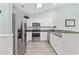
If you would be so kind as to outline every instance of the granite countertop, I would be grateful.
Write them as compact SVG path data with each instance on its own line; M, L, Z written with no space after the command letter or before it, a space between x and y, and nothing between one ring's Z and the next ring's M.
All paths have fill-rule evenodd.
M58 33L52 32L52 34L61 38L62 38L62 33L60 33L56 32Z
M39 30L41 32L48 32L48 31L52 32L56 32L67 33L79 33L79 28L58 28L46 27L40 27ZM27 31L33 32L31 31L33 31L33 27L31 27L29 28L28 26ZM35 31L36 31L36 30L35 29Z
M79 29L63 29L53 28L50 30L54 30L56 32L67 33L79 33Z
M79 34L79 30L76 29L76 30L64 29L52 28L50 32L52 34L58 37L62 38L62 34L64 33L75 34Z

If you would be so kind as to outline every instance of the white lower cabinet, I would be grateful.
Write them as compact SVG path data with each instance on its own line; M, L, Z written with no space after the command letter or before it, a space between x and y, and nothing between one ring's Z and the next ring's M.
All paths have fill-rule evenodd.
M65 54L68 55L77 55L78 54L79 56L79 34L77 33L73 34L75 33L63 33L62 36L63 34L63 38L65 45Z
M32 32L27 32L27 43L30 41L32 41Z
M61 54L61 55L65 53L64 45L63 42L62 38L55 35L51 33L50 36L50 43L51 45L57 53L57 54Z
M63 33L62 36L62 38L59 37L51 33L50 36L50 43L51 45L57 53L59 55L74 55L79 54L79 34L69 33L71 34L67 33Z

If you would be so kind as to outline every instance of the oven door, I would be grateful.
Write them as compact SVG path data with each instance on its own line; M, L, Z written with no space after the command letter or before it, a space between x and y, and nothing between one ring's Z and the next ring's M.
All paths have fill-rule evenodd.
M32 41L40 41L40 32L35 32L33 33L32 34Z
M40 37L40 33L32 33L32 37Z

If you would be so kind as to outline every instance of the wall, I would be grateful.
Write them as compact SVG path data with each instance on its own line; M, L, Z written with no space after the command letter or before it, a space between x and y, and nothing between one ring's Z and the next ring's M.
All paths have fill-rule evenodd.
M69 4L69 5L62 7L54 9L54 14L55 12L54 18L54 22L52 23L58 27L56 28L64 29L62 28L67 29L73 29L77 28L78 24L77 21L78 23L77 15L78 11L77 13L77 5L75 4ZM75 26L76 27L65 27L65 19L75 19L75 23L76 21Z
M77 25L78 23L77 27L79 28L79 4L77 4L76 8L77 14L76 12L77 18L77 23L78 21Z
M0 15L0 54L4 54L2 55L7 54L13 54L13 40L12 27L12 4L6 3L0 3L0 9L2 12Z
M5 36L7 35L4 35L0 36L0 55L13 55L13 35L9 35Z
M40 13L38 13L32 16L32 19L40 19L40 21L44 20L44 23L43 23L44 25L51 25L51 26L54 26L55 25L57 26L57 28L59 28L62 29L63 27L64 29L72 29L72 28L78 28L79 26L78 26L79 25L78 22L79 21L79 17L78 16L79 15L79 4L76 4L74 3L74 4L68 4L68 5L65 5L60 7L55 8L46 11L48 11L40 12ZM75 19L76 23L75 23L76 27L65 27L65 19ZM34 20L33 20L34 21ZM39 21L39 20L38 20ZM48 21L47 20L48 20ZM46 21L47 21L47 22ZM51 21L51 22L50 22Z
M0 3L0 10L2 10L2 13L0 15L0 34L4 34L8 33L6 34L12 33L12 20L11 19L12 17L11 12L12 14L11 8L11 4L5 3Z

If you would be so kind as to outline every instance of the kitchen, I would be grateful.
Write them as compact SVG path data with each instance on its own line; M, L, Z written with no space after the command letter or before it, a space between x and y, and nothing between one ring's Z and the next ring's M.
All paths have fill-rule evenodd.
M20 54L23 55L24 54L26 55L30 54L30 51L33 52L35 51L35 53L32 53L32 54L37 54L38 55L38 54L43 54L43 52L41 52L41 50L44 51L44 55L46 53L47 55L50 55L51 54L51 55L76 55L79 54L79 46L78 45L79 43L78 42L79 42L79 17L78 16L79 15L79 4L78 3L41 3L39 4L40 5L40 7L37 7L37 3L14 3L14 4L6 4L6 5L5 4L1 4L1 6L5 6L6 10L4 10L4 8L2 9L3 11L6 12L6 10L9 12L9 15L5 17L4 19L7 18L7 19L9 22L6 23L8 25L4 26L5 28L6 26L9 25L10 26L10 29L9 30L12 30L9 33L14 35L10 37L13 37L11 38L12 41L11 42L9 42L9 44L7 44L7 42L6 42L6 45L3 46L5 46L8 45L8 47L5 48L8 48L8 49L4 49L4 50L2 50L4 47L1 48L0 51L2 52L0 54L15 54L15 55L20 55ZM39 48L43 48L44 49L45 48L44 45L47 47L47 45L50 45L51 48L48 49L48 50L45 51L44 50L40 49L36 50L41 53L36 53L36 51L35 50L33 51L33 49L32 48L35 48L35 47L32 46L31 47L28 47L28 46L31 42L34 43L33 45L37 45ZM4 33L4 34L6 33L9 34L7 33L8 32L8 29L9 27L7 28L7 32L5 30L1 31L2 34ZM11 16L10 14L12 13L13 14L12 19L9 19L8 16ZM1 39L4 39L5 36L7 37L6 35L3 35L3 37L2 37L0 35ZM27 51L27 48L29 48L30 49L31 48L32 49ZM0 41L3 42L3 43L0 44L3 45L4 41ZM39 42L42 42L42 43L40 43L40 45L38 45ZM9 50L10 52L7 52L8 49L11 49ZM53 52L49 51L48 50L53 50ZM49 42L44 44L43 42ZM1 15L5 15L5 13ZM8 20L12 20L12 24L11 21ZM4 25L5 22L3 21L4 22L3 24ZM9 37L7 38L8 41ZM29 53L27 54L28 51L29 51ZM3 16L1 17L3 19ZM6 53L3 53L5 51ZM10 47L9 44L11 45ZM9 11L11 11L11 13ZM10 22L10 24L8 24ZM12 25L12 27L10 25ZM14 40L12 38L14 38ZM45 44L47 44L46 46ZM49 52L51 52L50 54ZM53 54L51 54L52 52ZM10 9L13 8L13 9ZM7 5L7 7L6 6ZM38 42L36 43L36 42ZM12 49L12 48L14 48ZM36 49L38 49L36 48ZM9 6L9 7L8 7ZM1 7L2 8L2 7ZM9 10L9 11L8 10ZM7 13L8 14L8 13ZM4 29L4 28L3 28ZM2 30L2 29L1 29ZM10 35L9 35L10 36ZM6 38L5 38L6 39ZM14 42L13 42L14 41ZM11 43L12 42L12 43ZM34 42L35 42L35 43ZM46 48L47 49L47 48ZM14 51L14 52L13 52Z

